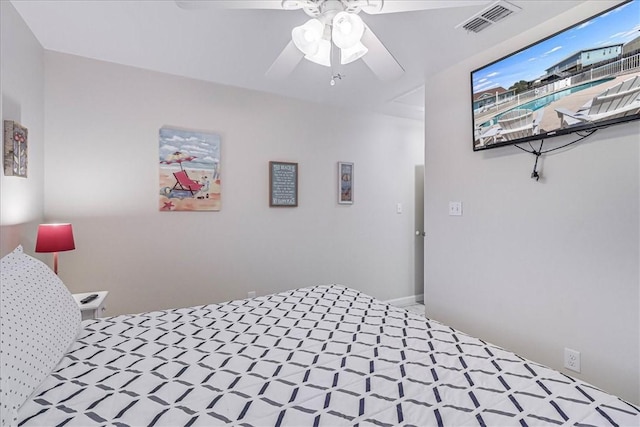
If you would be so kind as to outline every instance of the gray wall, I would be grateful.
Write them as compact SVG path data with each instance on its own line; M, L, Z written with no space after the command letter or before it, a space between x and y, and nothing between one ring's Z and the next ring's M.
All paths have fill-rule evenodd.
M115 314L192 305L244 297L253 289L260 295L293 288L325 283L342 283L386 300L415 295L414 169L424 158L424 128L422 122L336 110L309 103L57 53L46 52L46 127L47 131L45 205L47 220L73 222L77 250L60 255L60 275L72 291L110 290L107 314ZM158 131L163 125L218 132L222 140L222 210L218 212L158 212ZM299 162L299 208L268 208L268 162L272 160ZM337 205L337 161L355 162L355 203L351 206ZM403 214L396 214L396 203L403 203Z
M44 199L43 195L44 187L44 70L43 49L14 8L9 2L3 0L0 4L0 50L2 57L0 64L0 90L1 94L0 119L16 121L28 129L28 178L6 176L0 171L0 255L4 255L19 244L23 244L26 251L34 251L36 225L42 220Z
M583 372L576 376L636 403L640 402L639 377L640 344L639 263L639 144L640 126L637 122L601 130L575 147L545 157L540 161L543 178L540 182L530 179L535 157L512 147L473 153L468 81L470 71L597 12L598 2L587 2L580 7L491 50L429 78L426 89L425 154L425 219L427 236L425 251L425 300L429 316L562 371L564 347L581 351ZM448 201L463 201L463 217L448 216ZM545 141L545 149L573 141L575 135Z

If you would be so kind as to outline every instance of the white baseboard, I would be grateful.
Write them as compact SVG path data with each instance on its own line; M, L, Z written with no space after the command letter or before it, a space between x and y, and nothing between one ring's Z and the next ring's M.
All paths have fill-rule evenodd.
M424 297L423 293L418 295L415 295L404 297L388 300L384 301L384 302L394 306L401 307L407 306L415 304L422 304L424 301Z

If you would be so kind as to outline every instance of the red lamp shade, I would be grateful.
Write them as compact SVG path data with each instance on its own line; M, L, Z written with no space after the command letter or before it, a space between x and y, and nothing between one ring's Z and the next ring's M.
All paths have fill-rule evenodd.
M73 236L72 225L68 223L66 224L43 224L39 225L38 229L35 252L57 252L73 250L75 249L75 245Z
M74 250L75 246L71 224L68 223L64 224L43 224L39 225L37 235L35 252L53 252L54 260L54 272L58 274L58 252L65 251Z

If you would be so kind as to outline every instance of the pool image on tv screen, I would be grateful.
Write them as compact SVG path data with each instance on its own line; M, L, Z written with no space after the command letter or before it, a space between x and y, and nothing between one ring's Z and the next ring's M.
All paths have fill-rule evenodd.
M473 127L473 150L480 150L608 126L619 123L640 119L640 0L631 0L621 4L512 54L471 72Z

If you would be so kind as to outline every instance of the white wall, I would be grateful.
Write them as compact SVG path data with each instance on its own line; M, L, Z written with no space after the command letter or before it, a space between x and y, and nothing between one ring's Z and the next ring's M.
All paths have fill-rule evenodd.
M0 86L1 98L0 115L1 119L15 121L28 128L28 177L24 178L4 175L4 171L0 172L0 255L4 255L19 244L23 244L26 251L33 251L37 224L42 220L43 213L44 169L44 70L43 49L9 1L1 1L0 6Z
M108 314L114 314L193 305L247 297L247 291L256 290L259 295L297 287L339 282L387 300L416 294L414 278L414 169L423 159L424 126L421 122L368 114L356 114L251 91L228 87L47 51L46 57L46 219L73 222L77 250L60 254L60 275L73 292L109 289ZM216 132L222 137L222 210L218 212L158 212L158 129L165 125ZM299 162L299 208L268 208L268 162L272 160ZM337 205L337 161L355 161L355 205ZM396 214L396 203L403 203L404 214Z
M529 178L535 157L512 147L473 153L468 83L470 71L593 14L608 5L598 2L587 2L578 8L493 49L429 78L426 89L425 154L425 219L427 236L425 251L425 300L429 316L562 371L564 346L581 351L583 373L574 375L636 403L640 401L639 359L640 336L639 209L639 144L640 126L637 122L601 130L575 147L543 158L541 168L544 179L538 182ZM463 201L463 217L449 217L448 201ZM572 141L575 135L545 141L545 149Z

